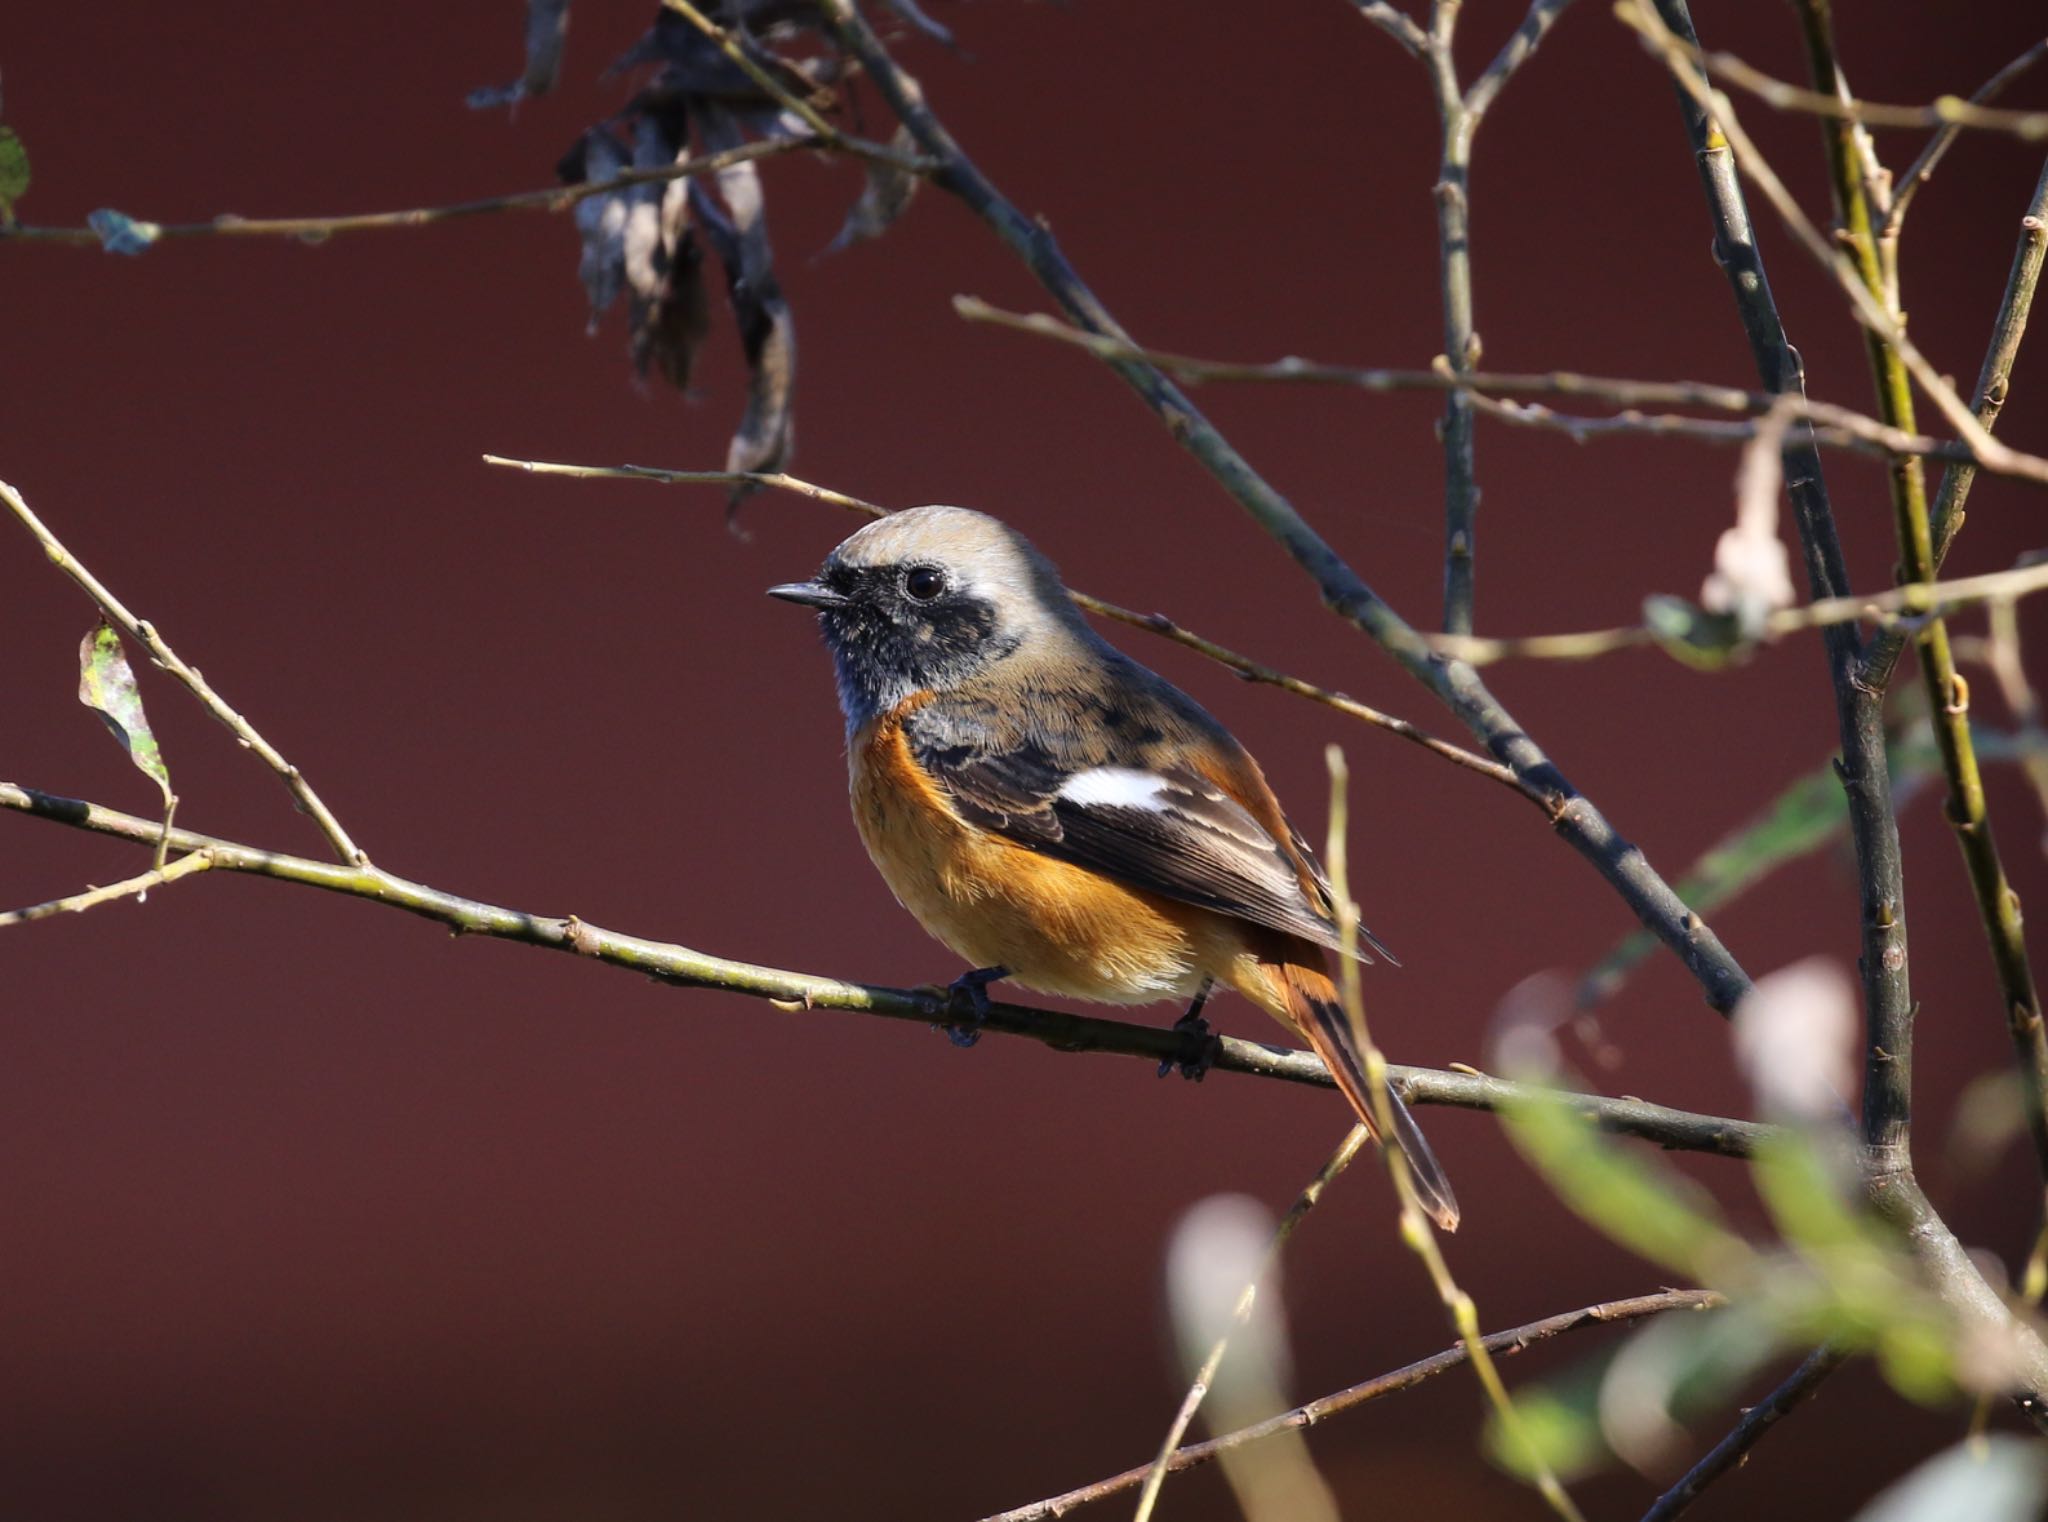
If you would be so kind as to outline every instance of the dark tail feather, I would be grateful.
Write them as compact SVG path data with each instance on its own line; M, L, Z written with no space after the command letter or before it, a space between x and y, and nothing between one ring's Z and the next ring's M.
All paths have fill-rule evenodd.
M1289 1004L1305 1037L1325 1063L1361 1121L1378 1137L1380 1132L1373 1115L1368 1081L1347 1020L1333 984L1321 969L1290 964L1275 969L1283 974ZM1393 1142L1406 1157L1419 1200L1441 1230L1455 1232L1461 1213L1447 1178L1415 1119L1397 1093L1389 1086L1388 1097L1394 1124Z

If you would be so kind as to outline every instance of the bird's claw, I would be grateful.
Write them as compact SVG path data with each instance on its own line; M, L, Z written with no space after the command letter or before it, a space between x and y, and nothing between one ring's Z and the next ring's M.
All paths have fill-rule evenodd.
M1206 1019L1197 1011L1191 1011L1176 1021L1173 1030L1182 1036L1182 1053L1177 1057L1161 1060L1157 1077L1163 1078L1177 1069L1185 1080L1200 1082L1216 1061L1217 1042Z
M951 1043L960 1048L970 1048L977 1044L990 1013L991 1003L987 991L988 985L1008 976L1008 969L1000 966L972 970L955 979L946 989L949 1005L955 1003L964 995L968 1004L968 1019L960 1022L941 1022L934 1028L943 1030Z

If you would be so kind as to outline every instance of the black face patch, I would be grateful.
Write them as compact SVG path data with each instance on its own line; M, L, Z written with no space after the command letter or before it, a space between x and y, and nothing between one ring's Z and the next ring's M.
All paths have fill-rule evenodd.
M863 567L828 564L819 581L850 599L847 606L826 610L819 621L836 663L842 707L854 727L898 704L913 693L949 687L1016 650L1018 639L998 637L996 611L989 602L948 584L937 596L923 599L913 596L908 584L913 572L932 568L922 563L912 565Z

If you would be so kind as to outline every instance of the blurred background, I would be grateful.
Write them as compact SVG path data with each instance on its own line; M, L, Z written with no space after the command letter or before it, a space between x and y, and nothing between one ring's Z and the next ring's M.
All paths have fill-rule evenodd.
M1285 1206L1347 1127L1334 1095L1227 1076L1156 1083L1147 1065L994 1039L963 1053L923 1027L683 991L273 883L221 874L7 936L0 982L0 1511L49 1518L980 1517L1147 1459L1181 1395L1161 1311L1164 1242L1183 1210L1221 1189ZM879 886L846 817L839 717L812 621L760 593L811 571L853 520L797 498L757 497L728 533L719 490L537 479L483 467L480 454L716 469L745 395L722 292L692 397L633 378L618 315L588 338L572 220L524 213L332 240L169 242L132 261L80 247L1 245L0 476L305 772L381 866L451 890L769 964L903 986L958 973ZM1206 355L1422 366L1441 348L1431 195L1436 127L1423 71L1338 0L1271 7L935 4L966 56L907 37L896 48L957 136L1145 341ZM955 292L1042 310L1036 286L960 206L927 193L883 240L818 260L861 183L855 165L798 157L763 167L799 348L796 474L885 503L963 502L1017 522L1081 585L1442 731L1453 725L1397 667L1326 613L1299 572L1092 359L954 318ZM6 114L34 158L24 222L76 225L100 205L163 221L384 210L531 189L627 85L599 75L648 25L648 5L577 0L560 90L511 112L465 110L465 92L518 74L523 8L513 1L161 7L116 0L0 28ZM1668 83L1600 3L1570 10L1481 132L1472 187L1477 310L1488 366L1753 383ZM1631 927L1625 907L1522 801L1390 737L1121 629L1113 637L1196 694L1253 747L1305 832L1323 832L1326 742L1352 758L1358 898L1405 967L1368 974L1377 1032L1398 1061L1480 1063L1500 997L1532 972L1582 970ZM1497 670L1493 687L1667 876L1829 754L1835 734L1818 640L1806 636L1710 676L1651 652ZM1480 425L1479 627L1521 634L1633 621L1647 592L1695 593L1731 511L1736 454L1681 442L1568 440ZM1419 623L1438 610L1442 495L1434 396L1208 387L1197 400L1379 590ZM1963 1084L2007 1060L1995 986L1957 852L1930 791L1903 818L1919 1029L1918 1152L1926 1185L1965 1241L2016 1265L2040 1199L2021 1147L1966 1167L1950 1143ZM1451 1341L1377 1167L1344 1178L1286 1260L1298 1399L1346 1385ZM1661 1277L1565 1215L1482 1114L1423 1116L1467 1207L1449 1255L1491 1328L1657 1287ZM72 696L90 605L12 528L0 537L0 774L147 815L156 797ZM2040 148L1966 136L1906 224L1905 299L1919 344L1967 388L1978 368ZM1477 1387L1453 1376L1317 1428L1310 1449L1353 1513L1539 1516L1540 1501L1475 1457ZM1697 1509L1701 1517L1840 1514L1960 1429L1852 1366ZM1840 15L1844 65L1867 98L1967 93L2039 34L2038 7L1879 2ZM1662 955L1605 1012L1610 1091L1744 1113L1723 1024ZM319 857L324 844L278 785L171 683L142 671L187 827ZM1856 887L1841 852L1820 852L1713 918L1749 971L1856 950ZM1760 210L1768 268L1818 397L1869 407L1864 355L1841 301ZM0 902L28 903L140 870L134 847L16 816L0 818ZM1827 471L1858 589L1890 582L1892 526L1880 467L1831 454ZM1950 571L1997 570L2042 540L2039 499L1981 481ZM1701 34L1784 78L1804 75L1790 8L1705 2ZM2005 767L1989 779L2010 870L2037 915L2048 902L2038 806ZM1746 102L1743 115L1817 219L1827 211L1818 129ZM2001 433L2040 446L2046 357L2027 350ZM1471 0L1460 28L1468 76L1520 20L1519 4ZM1622 1471L1576 1487L1594 1515L1636 1515L1656 1483ZM1233 1514L1207 1470L1169 1483L1168 1516ZM1593 1353L1592 1332L1517 1360L1515 1381ZM1739 1168L1684 1165L1757 1220ZM1223 1028L1265 1038L1261 1016L1222 1002ZM2048 74L2008 98L2048 103Z

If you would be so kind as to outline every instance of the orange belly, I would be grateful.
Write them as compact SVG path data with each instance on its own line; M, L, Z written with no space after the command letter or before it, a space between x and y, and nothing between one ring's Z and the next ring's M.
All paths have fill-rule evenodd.
M1191 995L1205 974L1220 971L1235 959L1228 921L1012 843L961 821L913 761L900 731L901 710L856 734L850 747L851 797L856 825L874 863L893 893L927 931L974 967L1005 966L1014 982L1044 992L1111 1003L1141 1003Z

